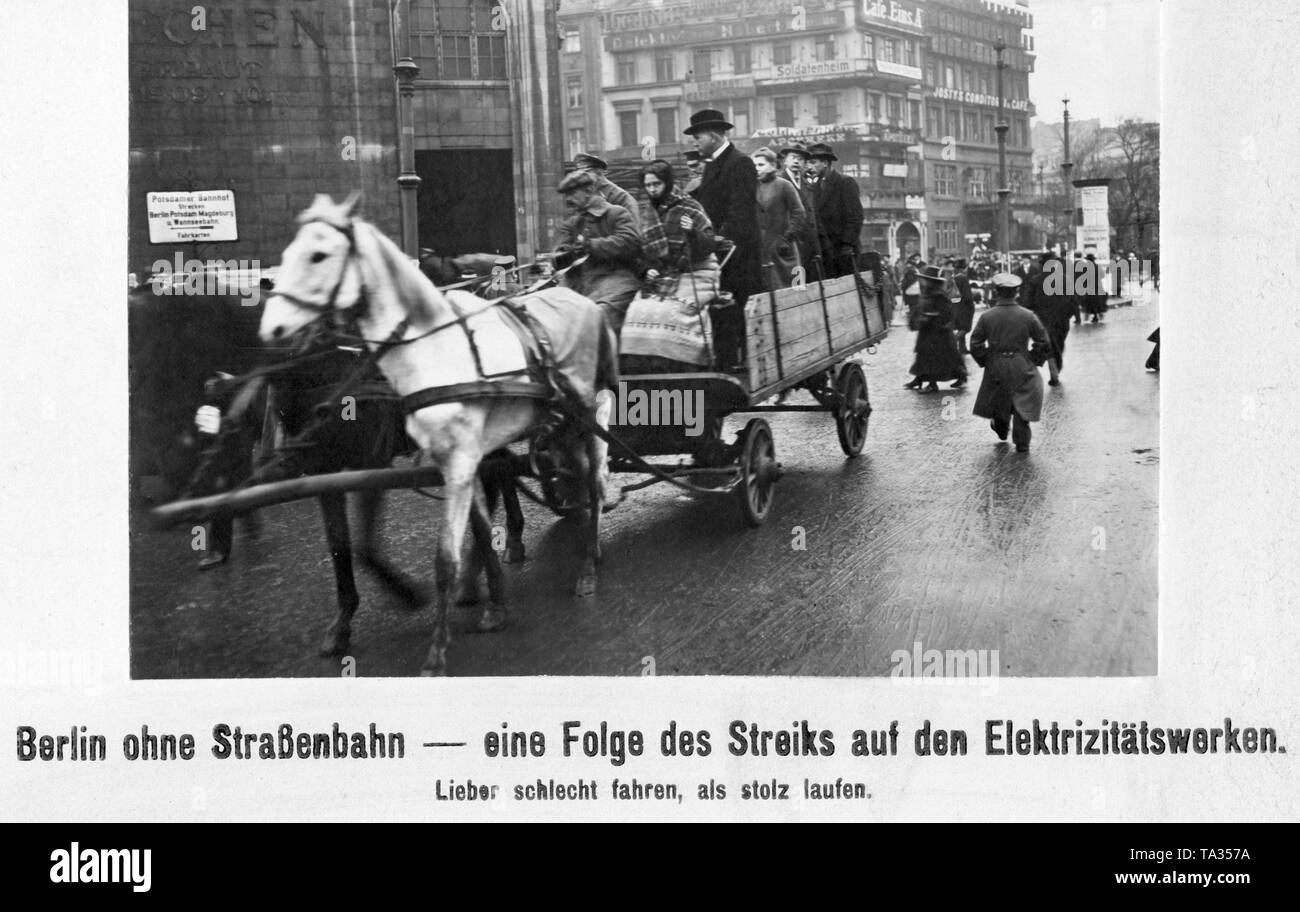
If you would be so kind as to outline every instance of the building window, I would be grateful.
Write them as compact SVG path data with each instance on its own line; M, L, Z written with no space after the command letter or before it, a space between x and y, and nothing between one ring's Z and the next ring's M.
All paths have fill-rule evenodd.
M994 129L994 120L992 115L983 115L981 126L981 141L988 144L994 144L996 140Z
M1019 169L1011 169L1009 172L1009 185L1013 196L1018 198L1022 192L1023 180L1023 172Z
M791 96L774 97L774 113L775 127L794 127L794 115L795 97Z
M567 103L569 108L581 108L583 103L582 81L580 77L570 77L566 82L566 95Z
M954 196L956 171L955 165L934 165L934 193L939 196Z
M505 79L507 75L504 31L492 27L498 23L491 0L440 0L436 4L430 0L416 0L411 7L411 34L413 50L423 77L434 79Z
M623 111L618 113L621 145L627 147L638 146L640 142L639 136L638 111Z
M569 157L571 160L580 153L585 152L585 131L581 128L571 128L568 132L569 141L568 145Z
M980 93L987 95L991 94L989 73L983 69L979 74L980 88Z
M636 83L637 78L635 57L629 53L615 56L616 72L616 85L631 85Z
M910 117L908 126L919 131L923 127L920 101L912 100L909 103L909 113Z
M836 55L836 49L833 35L823 35L815 38L814 47L816 61L827 61L835 59Z
M946 135L951 136L955 140L961 140L960 127L960 120L959 113L955 111L947 111L947 131Z
M733 46L733 71L735 75L744 75L752 72L752 48L747 43Z
M874 59L875 55L875 43L874 36L870 34L863 34L863 57L867 59Z
M675 108L661 108L656 110L656 117L658 133L658 142L663 143L677 142L677 113Z
M879 57L882 61L891 62L896 62L898 58L898 43L896 39L890 38L880 38Z
M838 107L839 95L838 91L829 93L819 93L815 96L817 108L817 123L825 125L838 123L839 111Z
M968 184L968 197L975 199L984 199L987 194L987 171L983 168L972 168Z
M772 58L774 66L787 65L792 62L792 44L790 40L773 41Z
M927 60L925 67L925 81L928 86L932 86L936 85L936 63L932 60Z
M714 51L708 48L694 50L693 77L695 82L705 82L712 80Z
M670 51L660 51L655 53L655 81L662 83L675 81L674 53Z
M562 47L563 53L580 53L581 49L580 32L576 31L569 31L564 33Z
M951 65L944 65L944 86L948 88L955 88L957 86L954 67Z
M738 101L733 104L731 121L734 125L733 136L748 136L751 131L751 110L749 101Z
M961 67L961 88L965 91L972 91L972 70L968 67Z
M942 113L940 108L936 106L927 106L927 134L929 138L936 139L940 137L942 132Z
M902 119L902 99L897 96L887 96L887 102L888 116L891 123L896 126L901 125Z
M917 47L916 42L910 39L905 39L903 43L904 63L909 66L917 67Z
M978 141L978 119L976 114L972 112L966 112L964 119L964 135L967 142L974 142Z
M872 92L867 92L867 104L869 119L874 122L878 122L881 118L881 97L878 93Z

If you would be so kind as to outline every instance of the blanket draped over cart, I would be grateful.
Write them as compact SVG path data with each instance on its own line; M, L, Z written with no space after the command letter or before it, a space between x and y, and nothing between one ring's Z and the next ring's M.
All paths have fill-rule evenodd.
M632 302L624 322L620 343L620 351L623 355L660 357L691 366L706 367L712 362L711 326L707 306L718 294L718 270L715 259L710 255L711 265L692 272L685 272L669 278L652 289L643 289Z

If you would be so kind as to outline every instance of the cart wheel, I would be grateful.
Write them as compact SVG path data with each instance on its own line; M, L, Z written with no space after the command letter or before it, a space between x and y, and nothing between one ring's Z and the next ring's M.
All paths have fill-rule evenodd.
M774 497L774 484L780 474L780 467L776 460L772 433L766 421L755 417L748 422L742 434L742 449L739 459L740 483L737 490L744 519L750 526L757 527L765 521Z
M865 443L871 409L865 375L860 363L849 361L841 370L836 385L841 399L835 413L837 433L843 451L849 458L859 455Z

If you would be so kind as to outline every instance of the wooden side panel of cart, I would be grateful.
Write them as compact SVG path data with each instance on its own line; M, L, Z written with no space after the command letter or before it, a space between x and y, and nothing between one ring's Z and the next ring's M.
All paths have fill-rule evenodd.
M748 385L755 398L790 386L838 361L846 358L883 337L887 331L885 308L875 288L864 284L854 275L807 284L804 288L789 288L750 297L746 307Z

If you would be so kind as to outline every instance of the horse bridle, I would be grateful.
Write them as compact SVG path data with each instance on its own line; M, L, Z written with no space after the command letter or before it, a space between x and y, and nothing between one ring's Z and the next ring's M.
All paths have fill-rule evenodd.
M299 308L315 313L320 317L333 312L348 268L355 258L356 250L356 243L353 225L350 220L341 226L322 218L317 218L310 221L321 223L342 233L348 241L348 246L344 256L338 278L326 302L322 304L304 299L285 291L273 290L272 295L284 298ZM358 268L358 280L360 288L357 304L350 308L354 317L362 311L366 304L366 292L364 279Z

